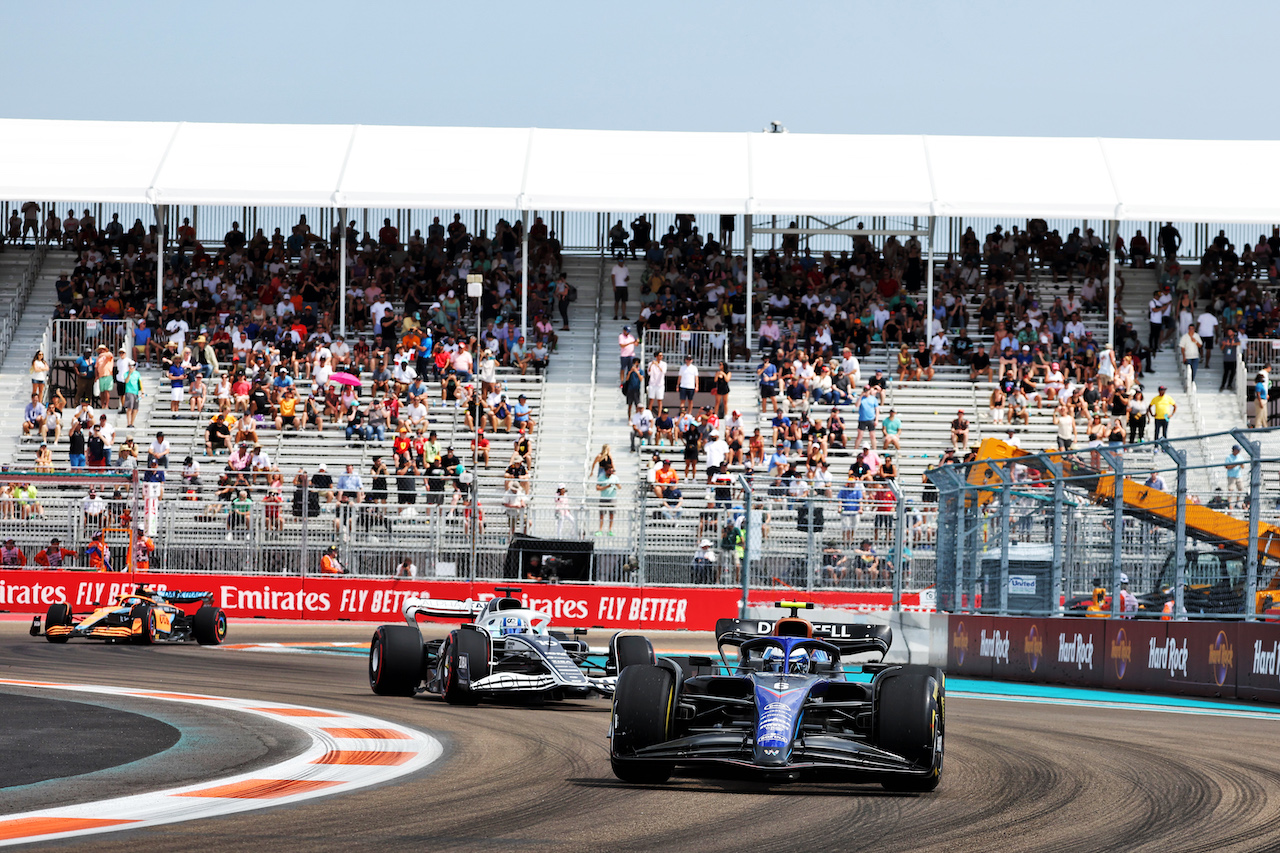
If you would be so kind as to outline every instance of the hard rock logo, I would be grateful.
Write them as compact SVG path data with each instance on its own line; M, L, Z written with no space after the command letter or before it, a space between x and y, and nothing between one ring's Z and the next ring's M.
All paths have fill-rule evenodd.
M952 647L955 653L956 662L958 666L962 666L968 649L968 638L963 621L958 621L952 639Z
M1216 683L1219 687L1223 685L1234 662L1234 651L1227 639L1224 632L1219 631L1209 649L1208 656L1208 661L1213 671Z
M1037 626L1033 623L1030 627L1024 642L1024 651L1027 656L1029 668L1031 673L1035 673L1039 662L1043 654L1043 639L1039 634Z
M1123 680L1128 666L1132 658L1131 644L1124 629L1120 628L1112 642L1110 651L1117 680Z

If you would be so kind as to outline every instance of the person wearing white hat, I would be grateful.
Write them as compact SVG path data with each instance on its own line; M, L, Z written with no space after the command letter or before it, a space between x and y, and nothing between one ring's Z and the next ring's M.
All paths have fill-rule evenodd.
M554 501L556 524L556 539L563 539L567 528L569 538L578 539L577 525L565 483L559 483L556 490Z
M691 564L691 579L694 584L712 584L715 579L715 565L717 557L712 540L703 538L700 542Z
M1120 605L1120 613L1122 618L1133 619L1138 609L1138 602L1136 597L1129 589L1129 578L1127 573L1121 572L1120 579L1121 588L1119 593L1121 602Z

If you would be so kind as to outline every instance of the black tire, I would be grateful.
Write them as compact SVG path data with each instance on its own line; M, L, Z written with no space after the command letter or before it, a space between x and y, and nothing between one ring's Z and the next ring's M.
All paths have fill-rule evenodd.
M45 622L46 640L51 643L62 644L69 640L69 636L50 636L46 633L49 627L58 626L68 626L72 624L72 613L68 604L58 603L50 606L46 614Z
M154 610L150 605L138 604L133 606L130 612L130 620L137 619L142 619L142 632L132 638L134 643L148 645L154 643L156 635L156 627Z
M368 663L368 676L371 689L376 695L413 696L422 679L423 650L421 636L418 630L407 625L384 625L377 628L371 640Z
M877 745L886 750L902 756L920 767L930 769L929 775L888 777L882 784L886 790L923 793L935 790L939 784L943 765L945 720L945 677L940 669L933 667L915 665L887 671L877 680L875 706Z
M656 665L656 657L651 643L646 637L639 635L630 635L616 634L611 640L610 644L612 661L615 672L620 674L628 665Z
M199 608L194 615L192 623L192 635L200 645L218 645L224 642L227 634L227 621L224 611L220 608L208 604Z
M490 667L489 639L478 631L461 629L452 632L441 654L441 673L440 680L442 695L446 703L462 705L473 705L479 702L480 696L470 688L469 684L488 676ZM460 682L460 669L465 655L468 684Z
M613 697L612 728L610 754L612 770L618 779L632 783L657 784L669 780L674 768L674 763L631 758L637 750L666 742L672 737L677 681L669 668L652 665L632 664L621 671Z

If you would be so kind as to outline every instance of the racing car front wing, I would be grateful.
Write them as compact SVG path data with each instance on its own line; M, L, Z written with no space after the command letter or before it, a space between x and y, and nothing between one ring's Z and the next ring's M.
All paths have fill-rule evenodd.
M878 748L860 740L826 734L808 735L794 745L785 763L764 765L753 760L753 739L739 732L726 731L697 733L640 749L633 754L617 756L624 759L664 761L683 764L714 763L754 769L767 773L809 771L845 771L864 774L928 775L932 768L919 766L896 754Z

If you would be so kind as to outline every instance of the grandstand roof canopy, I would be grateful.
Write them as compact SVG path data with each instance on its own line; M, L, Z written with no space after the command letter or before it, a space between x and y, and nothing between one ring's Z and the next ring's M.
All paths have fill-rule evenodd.
M16 200L93 201L124 203L617 211L839 215L1066 217L1091 219L1280 222L1280 142L1049 138L662 132L481 128L63 121L0 119L0 197Z

